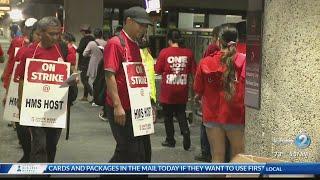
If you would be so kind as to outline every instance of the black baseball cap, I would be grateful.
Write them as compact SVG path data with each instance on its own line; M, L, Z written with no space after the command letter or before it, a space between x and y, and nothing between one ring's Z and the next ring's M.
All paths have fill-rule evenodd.
M135 21L141 24L144 24L153 25L153 24L149 16L144 8L137 6L136 6L125 10L124 13L124 19L125 21L127 17L129 17Z

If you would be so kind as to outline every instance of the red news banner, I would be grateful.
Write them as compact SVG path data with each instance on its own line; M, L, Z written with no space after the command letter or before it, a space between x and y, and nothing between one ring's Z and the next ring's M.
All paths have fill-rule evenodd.
M51 61L47 60L31 59L27 59L25 76L24 81L23 95L22 99L21 110L20 124L30 126L44 127L65 128L66 120L67 103L68 93L68 87L62 88L60 87L69 76L70 64L65 62Z

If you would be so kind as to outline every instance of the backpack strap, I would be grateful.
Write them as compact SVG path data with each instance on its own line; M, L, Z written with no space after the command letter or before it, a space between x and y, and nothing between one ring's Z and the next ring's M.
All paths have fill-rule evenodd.
M66 61L67 59L66 60L68 53L68 48L67 44L61 41L62 42L59 42L60 49L64 60Z
M96 40L93 41L95 42L97 46L100 46Z
M121 46L125 48L125 44L126 46L125 41L123 38L119 33L117 36L119 38Z
M119 38L121 46L124 48L125 54L124 61L127 61L128 58L126 57L128 57L127 52L126 44L124 39L123 38L119 33L117 36Z

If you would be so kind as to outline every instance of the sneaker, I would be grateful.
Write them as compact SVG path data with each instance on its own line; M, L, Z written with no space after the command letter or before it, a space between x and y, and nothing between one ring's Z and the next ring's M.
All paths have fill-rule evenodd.
M175 147L175 143L170 143L166 140L160 144L163 146L168 147L173 147L171 148Z
M184 150L187 150L185 151L189 150L189 149L191 145L190 134L187 134L183 135L183 146Z
M92 106L95 107L100 106L96 104L94 104L96 103L92 102Z
M103 112L100 112L98 115L101 120L103 121L107 121L108 119L105 117Z
M211 157L209 155L205 155L202 153L199 154L194 157L195 160L205 162L211 162Z

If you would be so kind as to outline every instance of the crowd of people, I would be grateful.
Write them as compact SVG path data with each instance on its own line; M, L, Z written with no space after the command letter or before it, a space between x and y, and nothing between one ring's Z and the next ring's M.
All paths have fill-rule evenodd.
M103 39L103 29L95 28L92 36L91 25L85 24L79 28L82 35L77 48L75 36L69 32L61 33L61 24L56 17L45 17L39 20L32 18L27 19L20 24L21 34L15 32L7 52L8 58L1 79L3 86L8 93L11 78L19 83L18 102L17 107L21 110L26 62L27 58L42 59L53 61L63 61L71 64L70 74L80 71L80 76L74 80L74 84L81 82L84 88L84 93L79 101L88 101L94 106L98 106L92 98L94 91L96 78L105 78L105 102L101 111L98 116L109 123L116 143L114 154L109 162L151 162L152 158L150 135L134 136L133 132L130 101L124 68L122 66L122 62L143 62L150 89L150 100L153 112L154 122L156 122L156 102L162 106L166 136L161 145L165 147L174 148L176 144L173 116L176 116L183 139L183 149L189 151L191 144L189 125L186 115L186 104L190 99L188 93L191 88L196 95L192 98L202 109L201 140L201 153L195 157L196 160L215 163L228 162L233 156L244 151L244 125L245 121L244 102L245 63L245 42L240 42L237 27L233 24L224 24L214 28L212 32L212 42L205 51L201 60L197 64L192 50L184 46L184 37L178 29L169 29L167 35L168 47L161 50L158 57L152 57L149 48L147 28L153 24L146 11L141 7L132 7L124 11L123 27L118 29L110 39ZM54 162L57 146L61 134L62 128L24 126L16 122L12 124L16 128L19 141L22 145L24 154L18 162ZM72 93L70 85L67 109L67 120L70 121L70 110L75 99L70 97ZM156 93L155 75L161 75L160 91ZM98 71L101 63L105 72L101 75ZM15 72L13 72L14 62L20 62ZM3 64L3 53L0 47L0 59ZM14 48L20 48L16 54ZM7 100L5 96L3 103ZM158 100L157 93L160 93Z

